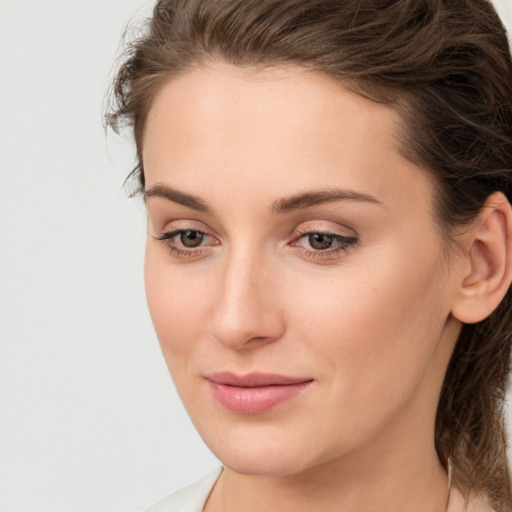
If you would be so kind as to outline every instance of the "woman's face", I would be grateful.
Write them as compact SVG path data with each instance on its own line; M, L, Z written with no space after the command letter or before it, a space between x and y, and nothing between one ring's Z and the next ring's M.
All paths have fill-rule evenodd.
M282 475L357 456L386 457L392 447L431 446L435 410L442 380L460 325L449 315L456 291L456 258L445 253L432 213L433 186L427 174L400 155L397 142L398 118L390 108L360 97L321 76L295 68L255 71L217 64L187 73L167 83L156 97L148 117L143 152L149 222L145 274L148 303L163 354L185 406L201 436L225 465L242 473Z

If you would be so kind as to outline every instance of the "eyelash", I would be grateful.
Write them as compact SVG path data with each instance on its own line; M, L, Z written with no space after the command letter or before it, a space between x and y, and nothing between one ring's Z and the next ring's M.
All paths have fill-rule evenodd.
M298 235L294 239L292 245L296 247L300 247L298 241L312 235L320 235L332 237L334 243L339 243L334 248L320 249L302 249L305 256L312 259L322 259L333 258L340 254L348 251L358 243L357 237L353 236L346 236L334 233L324 231L304 230L299 230ZM205 237L214 238L202 231L190 229L180 229L170 232L166 232L155 238L159 241L163 243L170 252L178 257L200 257L207 248L202 245L196 247L182 248L187 246L178 246L171 241L187 231L191 231L199 234Z

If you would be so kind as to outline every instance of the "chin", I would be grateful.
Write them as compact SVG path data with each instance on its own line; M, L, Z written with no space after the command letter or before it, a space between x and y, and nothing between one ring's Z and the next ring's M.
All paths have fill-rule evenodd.
M217 455L224 465L239 474L255 476L271 476L273 477L294 475L302 472L310 468L310 465L306 464L302 461L296 460L290 455L264 453L252 454L247 452L239 456L230 454L221 458Z
M222 436L214 434L202 436L204 441L217 458L227 467L239 474L265 476L286 476L300 473L323 462L322 454L317 454L313 443L298 436L294 436L288 430L282 431L275 428L268 429L242 429L234 432L228 428Z

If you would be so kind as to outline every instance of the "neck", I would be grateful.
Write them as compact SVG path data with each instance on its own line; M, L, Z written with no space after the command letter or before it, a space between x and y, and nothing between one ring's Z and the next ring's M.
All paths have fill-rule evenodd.
M226 467L204 511L208 512L261 512L271 510L302 512L317 510L325 512L415 512L445 512L448 499L448 485L446 471L440 466L435 449L421 451L418 444L398 455L395 448L392 453L384 449L378 456L374 451L346 456L292 475L278 476L264 476L242 475Z

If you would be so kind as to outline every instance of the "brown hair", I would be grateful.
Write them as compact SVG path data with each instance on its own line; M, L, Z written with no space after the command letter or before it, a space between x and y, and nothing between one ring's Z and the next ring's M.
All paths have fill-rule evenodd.
M140 35L129 42L113 85L112 101L105 124L117 130L125 123L134 129L138 161L133 173L144 188L142 149L145 121L154 96L168 79L214 58L239 66L271 66L293 64L325 74L344 83L362 95L395 107L403 119L402 148L405 156L434 174L437 184L436 212L444 239L456 240L454 227L469 222L478 214L486 198L494 191L502 191L512 201L512 66L505 30L491 3L481 0L159 0ZM470 492L487 494L499 512L512 511L511 485L507 465L503 407L510 368L512 324L511 290L491 317L475 325L464 325L445 377L436 417L435 440L439 458L445 466L450 458L455 481L468 496Z

